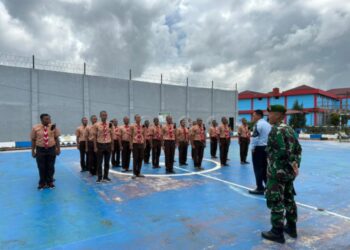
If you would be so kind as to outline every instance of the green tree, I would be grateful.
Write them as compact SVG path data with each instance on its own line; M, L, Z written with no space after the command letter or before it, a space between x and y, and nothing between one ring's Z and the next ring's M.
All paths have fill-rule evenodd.
M334 126L339 126L340 120L340 115L336 113L331 113L328 120L328 124Z
M306 125L306 118L305 113L301 112L301 113L292 114L290 115L289 124L293 129L304 128ZM298 103L298 101L296 100L293 105L293 107L292 109L296 111L303 111L303 105Z

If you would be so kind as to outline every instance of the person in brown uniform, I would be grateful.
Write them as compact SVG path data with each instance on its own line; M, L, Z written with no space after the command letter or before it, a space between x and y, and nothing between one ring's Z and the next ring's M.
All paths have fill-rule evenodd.
M159 123L159 119L158 118L154 118L153 120L154 124L151 129L150 134L152 141L151 146L152 144L152 162L153 168L160 168L159 164L159 160L161 152L161 148L162 134L161 127Z
M97 156L94 150L94 140L95 134L94 136L93 126L97 121L97 116L95 115L93 115L90 117L91 125L88 125L86 130L87 134L87 141L88 147L87 151L88 153L87 157L88 167L89 170L91 175L96 175L97 169Z
M226 117L222 117L222 125L219 126L218 131L219 140L220 148L220 161L222 166L228 166L227 162L228 154L230 143L230 129L228 125L228 121Z
M32 153L33 158L36 158L38 168L39 172L39 180L38 189L41 190L47 187L51 188L51 189L55 188L54 182L55 162L56 156L60 155L60 145L59 140L60 132L55 124L50 124L51 120L49 114L41 114L40 117L41 123L34 126L31 131Z
M217 154L218 137L217 135L218 133L217 123L216 120L213 120L212 123L212 125L209 130L210 144L210 146L211 158L216 159L217 159L216 152Z
M240 156L241 164L250 164L246 160L248 152L248 150L250 142L250 131L248 127L247 121L244 117L242 120L242 124L238 129L238 142L240 146Z
M193 121L192 124L191 128L189 129L190 139L192 134L192 129L197 125L197 121ZM194 159L194 153L195 151L193 147L192 146L191 144L191 156L193 161Z
M149 122L147 119L144 123L145 137L145 147L144 158L144 162L145 164L149 164L151 149L152 147L151 142L152 144L151 135L151 128L149 126Z
M166 117L166 122L167 122L162 128L162 145L164 152L165 156L166 174L173 174L176 172L173 170L175 151L176 146L175 141L175 135L176 131L175 131L171 115Z
M98 177L96 183L101 183L103 179L103 181L110 182L110 178L108 177L110 160L111 153L114 149L113 139L114 135L114 127L112 123L108 123L107 120L108 115L106 111L101 111L100 114L101 122L98 122L93 125L94 135L95 135L94 140L94 149L97 155L97 173ZM103 177L102 174L102 165L104 162L104 166Z
M202 119L198 118L197 121L197 125L193 126L192 130L191 139L191 144L194 151L193 154L194 167L200 170L203 170L202 165L201 167L204 153L204 149L206 145L206 141L205 128L204 128Z
M114 146L114 150L112 153L111 161L112 165L112 169L114 167L120 167L120 156L121 146L120 133L120 129L118 126L118 120L114 118L112 121L112 123L114 127L114 136L113 140Z
M137 177L145 177L141 173L142 164L144 159L145 144L146 142L145 133L145 129L141 124L141 116L137 114L134 119L135 119L135 124L130 127L130 149L132 150L133 154L133 174L132 178L134 179Z
M186 123L184 119L183 118L180 122L180 127L176 129L176 140L178 148L179 154L179 162L180 166L187 165L187 155L189 140L189 132L187 128L186 127Z
M87 129L88 119L85 117L83 117L81 121L82 123L82 125L77 128L75 133L76 135L76 137L77 147L80 152L80 158L81 172L83 172L88 171L87 160L88 148L87 139Z
M130 141L131 135L130 135L129 116L128 118L127 116L123 118L124 125L120 127L120 137L121 141L122 161L122 165L123 171L121 172L129 172L130 160L131 156Z

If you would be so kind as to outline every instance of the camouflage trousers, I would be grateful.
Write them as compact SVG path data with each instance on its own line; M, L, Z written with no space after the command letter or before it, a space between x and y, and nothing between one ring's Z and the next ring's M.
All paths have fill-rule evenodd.
M294 200L295 190L294 191L293 181L283 182L276 180L278 179L269 178L267 182L266 189L266 194L265 194L267 202L267 206L271 211L271 223L273 227L278 228L282 228L284 225L284 220L286 219L288 223L296 223L297 219L297 208L296 204Z

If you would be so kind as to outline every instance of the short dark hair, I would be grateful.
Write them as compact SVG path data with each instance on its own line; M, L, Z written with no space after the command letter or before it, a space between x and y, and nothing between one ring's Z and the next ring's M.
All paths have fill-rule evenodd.
M258 109L253 112L255 113L261 117L265 116L264 115L262 110Z
M41 121L44 117L49 116L51 116L49 114L45 113L44 113L40 115L40 119Z
M100 110L100 115L103 113L108 113L104 110L102 110L101 112Z

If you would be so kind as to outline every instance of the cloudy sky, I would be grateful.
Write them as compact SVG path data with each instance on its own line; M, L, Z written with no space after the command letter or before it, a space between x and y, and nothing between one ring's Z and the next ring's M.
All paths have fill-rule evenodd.
M188 75L193 82L207 85L212 79L219 86L231 87L238 83L239 90L269 91L276 86L283 90L302 84L307 84L326 89L345 86L350 87L350 1L344 0L178 0L55 0L0 0L0 53L4 54L29 56L35 54L38 58L76 63L87 62L98 66L100 70L126 75L129 68L133 68L133 75L156 80L160 73L173 81L182 81Z

